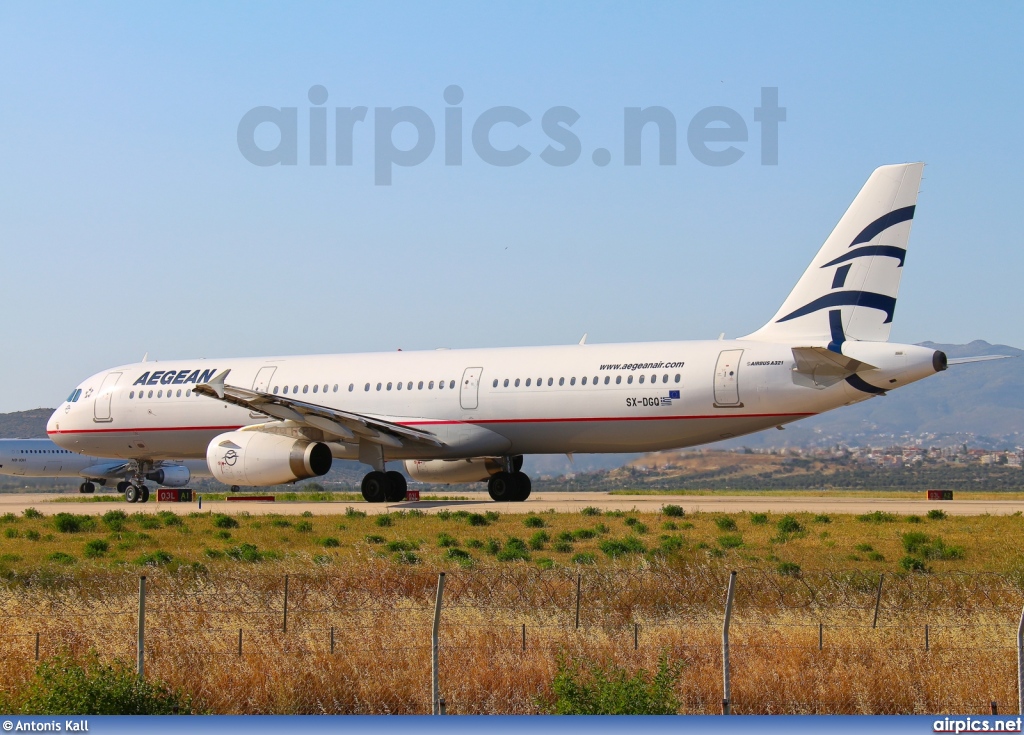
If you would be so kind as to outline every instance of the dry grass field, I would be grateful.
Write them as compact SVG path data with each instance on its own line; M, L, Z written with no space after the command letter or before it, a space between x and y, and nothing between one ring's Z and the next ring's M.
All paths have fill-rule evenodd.
M779 516L702 514L679 516L663 513L484 515L467 514L287 517L127 515L116 510L106 516L0 517L0 695L15 696L33 674L37 632L42 659L59 652L134 660L139 574L147 575L147 673L187 692L200 710L224 713L429 713L430 631L438 571L447 572L440 638L440 690L451 713L531 713L549 696L559 654L652 672L661 653L684 665L677 693L685 713L717 713L721 698L721 619L729 569L740 570L732 630L733 710L742 713L888 713L985 712L994 699L1008 713L1016 702L1015 633L1022 602L1021 517ZM877 587L884 573L877 627L873 627Z

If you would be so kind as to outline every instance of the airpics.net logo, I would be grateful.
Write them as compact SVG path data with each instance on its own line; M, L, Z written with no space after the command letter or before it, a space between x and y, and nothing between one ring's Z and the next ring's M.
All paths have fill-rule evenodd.
M368 106L334 107L329 117L327 88L314 84L306 95L312 106L301 111L298 107L256 106L243 115L237 126L237 146L245 160L259 167L299 165L299 126L308 124L308 151L301 151L309 166L328 166L328 140L333 140L334 166L353 167L357 141L365 144L371 135L375 185L391 186L395 167L415 167L427 161L440 146L445 166L462 166L469 150L483 163L499 168L522 165L535 155L547 166L564 167L579 164L586 148L573 128L582 116L569 106L552 106L537 118L516 106L489 107L473 117L461 106L466 96L462 88L452 84L443 91L444 108L439 127L425 110L415 106L373 107L372 117ZM701 164L718 167L736 164L752 147L749 123L756 127L761 166L777 166L779 158L779 123L786 121L786 108L779 106L778 87L761 87L760 103L753 106L749 118L729 107L711 106L697 111L685 124L685 141L690 155ZM621 165L638 166L656 159L659 166L676 166L679 153L679 127L675 114L664 106L624 107L621 120ZM517 143L497 145L493 137L507 139L516 132L537 124L549 143L537 152ZM589 162L601 168L613 163L613 153L607 147L590 148ZM645 152L644 134L649 125L654 135L648 134ZM396 143L396 133L402 143L413 141L407 148ZM443 142L438 146L439 131Z

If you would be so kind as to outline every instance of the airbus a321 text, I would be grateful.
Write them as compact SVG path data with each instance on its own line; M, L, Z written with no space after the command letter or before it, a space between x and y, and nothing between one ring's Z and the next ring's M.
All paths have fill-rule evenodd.
M333 458L356 459L372 468L362 481L362 494L370 502L404 499L407 484L401 472L386 471L386 462L403 461L413 479L440 483L486 481L493 500L520 501L530 496L531 482L521 470L523 454L641 452L698 445L778 426L868 399L947 369L946 354L922 346L888 343L923 169L921 162L886 166L875 170L774 317L759 330L739 339L511 348L148 362L107 369L83 381L49 419L48 434L61 448L130 461L133 487L138 489L157 463L171 458L205 458L214 477L227 485L268 486L328 473Z

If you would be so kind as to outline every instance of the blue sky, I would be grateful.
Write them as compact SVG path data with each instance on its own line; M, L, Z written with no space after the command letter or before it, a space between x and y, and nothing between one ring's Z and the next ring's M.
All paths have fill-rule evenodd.
M592 342L708 338L752 332L772 315L874 167L918 159L928 162L892 334L893 341L963 342L978 338L1024 347L1020 314L1022 151L1024 53L1018 40L1024 12L1018 4L863 3L622 3L311 3L153 4L10 2L0 5L0 299L6 359L0 362L0 412L56 405L84 375L149 355L159 358L569 343L588 331ZM391 186L374 185L374 107L420 107L437 129L437 143L422 165L394 169ZM235 140L240 119L255 106L298 107L298 165L258 167L245 160ZM714 168L697 161L686 146L686 126L701 109L728 106L742 117L750 135L736 164ZM623 164L623 109L656 105L670 109L678 124L677 164L658 166L654 137L645 135L642 166ZM524 146L532 155L517 167L484 164L469 143L473 121L494 106L516 106L532 119L522 127L498 126L491 137L496 147ZM582 156L561 168L541 161L543 114L557 105L575 109ZM779 165L761 166L757 108L763 87L777 87L788 118L779 125ZM315 84L328 90L328 166L309 166L308 91ZM445 87L463 88L464 165L444 166ZM368 106L366 121L355 127L353 166L334 166L333 109ZM410 147L416 138L408 126L395 128L395 145ZM590 155L598 147L611 151L610 165L595 166ZM256 139L270 148L276 139L263 127Z

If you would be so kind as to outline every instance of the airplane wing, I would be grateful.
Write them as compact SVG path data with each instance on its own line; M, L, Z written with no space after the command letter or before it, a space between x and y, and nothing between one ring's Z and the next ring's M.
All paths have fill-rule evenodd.
M957 358L951 358L947 360L947 365L951 366L954 365L964 364L1012 358L1017 356L1009 355L990 355L986 356L977 356Z
M365 415L326 407L278 395L274 395L225 384L230 368L215 376L207 383L196 385L194 392L282 420L289 420L299 424L316 428L345 442L353 443L363 440L398 448L408 443L444 446L443 442L430 432L402 425Z
M832 351L822 347L792 347L792 353L797 364L796 371L810 375L830 375L838 377L846 376L861 372L878 369L874 366Z

